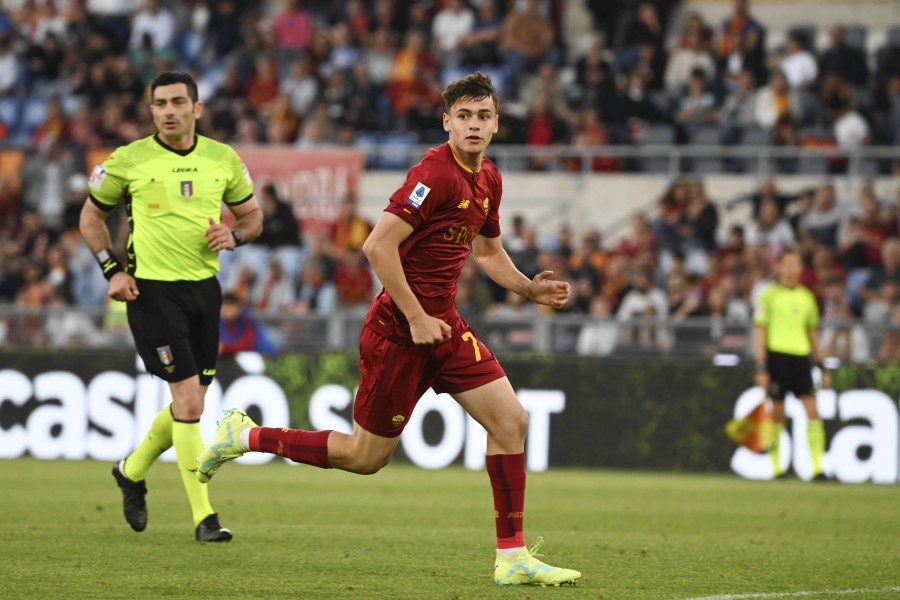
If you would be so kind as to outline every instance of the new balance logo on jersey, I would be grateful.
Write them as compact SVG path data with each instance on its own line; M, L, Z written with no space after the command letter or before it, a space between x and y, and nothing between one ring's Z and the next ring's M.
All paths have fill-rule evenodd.
M469 208L470 204L470 200L468 199L463 199L457 206L458 209L460 209L464 210Z

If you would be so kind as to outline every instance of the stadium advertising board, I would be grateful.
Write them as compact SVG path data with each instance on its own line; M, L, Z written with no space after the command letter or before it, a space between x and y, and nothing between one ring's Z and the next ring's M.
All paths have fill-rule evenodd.
M702 363L614 361L553 357L505 358L503 362L530 417L526 466L534 472L557 466L605 467L695 471L733 471L746 478L766 479L772 476L769 458L732 445L721 429L726 420L747 413L763 399L760 389L746 387L753 373L741 368L715 368ZM165 383L143 372L132 354L119 352L49 352L28 354L0 352L0 458L21 457L114 460L126 455L139 441L157 411L171 400ZM252 354L221 361L219 375L210 387L201 429L205 438L211 437L222 408L242 407L265 424L350 431L352 422L352 400L358 376L358 358L353 352L316 355L292 354L264 359ZM885 367L845 367L834 375L839 392L820 390L818 400L829 438L825 469L842 482L898 482L898 431L900 424L896 399L900 392L900 369ZM402 436L397 458L429 469L460 463L471 469L483 469L486 434L448 395L425 394ZM800 478L809 478L804 413L799 402L790 397L786 409L791 420L782 440L782 458ZM272 455L252 454L240 459L247 464L268 462ZM172 450L163 457L174 461Z

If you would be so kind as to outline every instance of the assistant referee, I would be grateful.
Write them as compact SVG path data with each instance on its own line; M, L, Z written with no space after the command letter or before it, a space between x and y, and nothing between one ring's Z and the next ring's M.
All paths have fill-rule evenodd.
M229 541L233 534L222 526L208 499L208 487L199 483L193 471L203 446L199 425L206 392L216 372L221 297L218 252L252 241L262 232L263 215L253 193L253 181L234 149L196 133L196 122L203 110L194 78L183 72L165 72L150 83L150 109L157 133L116 149L105 161L94 168L89 181L89 195L81 212L80 231L108 279L108 296L114 300L127 302L128 319L136 348L149 372L167 381L174 401L156 416L146 437L132 454L115 465L112 472L122 492L125 518L135 531L143 531L147 523L145 474L158 457L171 446L176 447L177 463L191 507L196 540L203 542ZM110 234L105 221L111 209L124 202L130 230L124 263L112 251ZM231 229L220 222L223 201L236 219Z
M812 459L813 479L823 479L822 459L825 451L825 433L823 423L818 414L811 371L810 357L822 366L818 331L819 311L816 299L811 291L799 283L803 268L802 256L797 249L787 249L779 257L775 265L776 280L763 289L760 295L754 318L756 328L755 353L757 364L757 383L766 391L773 404L773 427L770 451L776 479L785 475L780 463L779 444L785 421L785 395L790 392L802 401L808 417L807 436ZM823 386L829 386L829 374L823 369Z

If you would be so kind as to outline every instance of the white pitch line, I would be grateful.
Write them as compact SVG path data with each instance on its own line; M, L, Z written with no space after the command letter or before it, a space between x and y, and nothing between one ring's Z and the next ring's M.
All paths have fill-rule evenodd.
M788 592L758 593L727 594L689 598L683 600L738 600L803 597L820 596L841 596L868 593L900 592L900 586L887 587L870 589L854 589L811 591Z

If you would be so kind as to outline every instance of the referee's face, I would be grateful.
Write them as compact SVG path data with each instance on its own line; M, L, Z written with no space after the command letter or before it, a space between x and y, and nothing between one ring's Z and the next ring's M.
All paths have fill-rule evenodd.
M200 116L202 109L201 101L193 102L188 94L187 86L181 83L156 87L151 103L151 111L156 128L162 140L170 146L179 149L188 149L193 145L196 121Z

